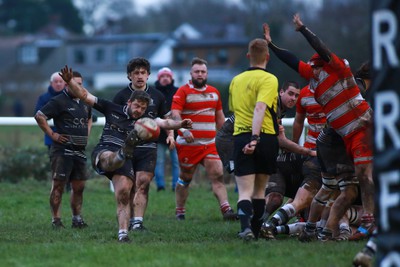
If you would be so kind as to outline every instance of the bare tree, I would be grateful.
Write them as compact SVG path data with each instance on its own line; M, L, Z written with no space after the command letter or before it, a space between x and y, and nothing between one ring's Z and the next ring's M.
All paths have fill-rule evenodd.
M92 0L88 1L82 0L75 0L75 5L79 8L81 16L84 22L84 30L86 34L91 35L95 34L100 31L104 31L105 28L114 26L118 21L123 19L124 17L128 17L135 13L135 6L132 0Z

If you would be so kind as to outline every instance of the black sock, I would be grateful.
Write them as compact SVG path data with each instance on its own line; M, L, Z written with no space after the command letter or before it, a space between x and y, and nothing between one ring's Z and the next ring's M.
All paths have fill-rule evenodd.
M272 217L268 222L267 221L268 225L275 227L279 225L279 224L278 220L274 217Z
M286 223L284 226L283 224L284 230L284 234L290 234L290 229L288 225Z
M254 214L252 219L251 220L251 227L254 234L257 239L263 222L263 218L265 207L265 200L264 198L262 199L252 199L253 210Z
M252 203L248 200L242 200L237 203L237 207L239 219L241 224L241 229L243 232L246 228L250 228L251 227L250 224L251 217L253 216L253 210Z

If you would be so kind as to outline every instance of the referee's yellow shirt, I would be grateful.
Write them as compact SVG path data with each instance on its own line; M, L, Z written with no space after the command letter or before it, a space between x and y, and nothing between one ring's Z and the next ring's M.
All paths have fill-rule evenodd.
M262 125L261 132L268 134L276 134L278 133L276 116L278 103L278 78L264 69L256 68L251 68L234 77L230 84L229 93L229 109L235 114L234 135L252 131L252 123L254 111L257 102L265 103L267 107Z

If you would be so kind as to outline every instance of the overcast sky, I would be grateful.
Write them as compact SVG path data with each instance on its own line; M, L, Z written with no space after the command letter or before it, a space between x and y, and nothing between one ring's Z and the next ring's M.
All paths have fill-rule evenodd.
M151 7L160 3L163 3L169 0L132 0L135 4L135 5L138 9L139 12L144 12L146 8ZM236 3L241 2L241 0L226 0L227 2ZM202 0L198 0L196 1L200 1Z

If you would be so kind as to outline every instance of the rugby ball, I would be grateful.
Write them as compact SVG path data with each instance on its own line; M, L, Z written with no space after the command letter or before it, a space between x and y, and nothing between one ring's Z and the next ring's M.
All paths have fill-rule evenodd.
M160 132L160 129L155 120L154 120L150 118L141 118L135 122L134 128L137 132L139 138L145 141L152 140L157 140L159 136Z

